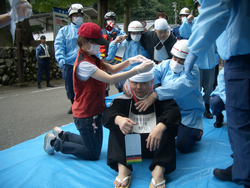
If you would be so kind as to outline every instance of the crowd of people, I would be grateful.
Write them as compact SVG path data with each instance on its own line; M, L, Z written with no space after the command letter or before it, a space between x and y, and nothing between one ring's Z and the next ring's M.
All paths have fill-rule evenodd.
M183 153L191 152L196 142L202 140L203 130L203 117L211 119L216 116L214 127L219 128L223 126L224 116L222 112L226 110L229 139L233 153L233 164L225 169L214 168L213 175L219 179L250 187L250 83L250 23L248 10L250 6L250 0L230 0L226 1L214 0L194 0L194 7L198 14L196 18L188 8L183 7L178 15L182 24L172 29L168 25L168 15L161 11L156 17L154 24L154 31L145 31L142 24L138 21L132 21L128 26L128 34L116 25L116 14L112 12L107 12L104 17L106 26L102 30L95 22L83 23L83 6L79 4L72 4L68 11L71 24L60 29L54 43L56 60L63 71L67 96L72 104L68 112L73 115L75 125L80 135L64 131L59 127L53 128L53 133L49 132L44 139L44 150L51 155L56 151L65 154L70 154L85 160L98 160L101 152L103 137L102 125L110 130L108 145L107 165L118 173L114 183L115 187L129 187L132 179L132 164L144 157L152 159L149 169L152 175L150 187L165 188L165 176L176 169L176 151ZM41 36L41 44L37 47L36 54L39 65L38 77L37 82L40 89L41 76L44 69L46 70L47 87L54 87L50 84L48 66L46 62L49 58L48 47L45 43L45 36ZM114 83L121 95L114 99L110 107L105 107L105 97L108 93L110 83ZM2 26L10 23L10 18L7 14L0 17ZM223 69L218 71L219 57L224 61ZM142 149L138 151L128 150L135 145ZM131 155L136 155L138 160L131 160ZM133 144L129 145L129 140L133 140Z

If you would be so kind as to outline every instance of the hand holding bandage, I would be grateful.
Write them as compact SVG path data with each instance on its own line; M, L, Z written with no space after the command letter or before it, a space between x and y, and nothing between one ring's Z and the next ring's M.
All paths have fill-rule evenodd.
M148 61L145 61L142 63L134 67L133 69L137 69L138 74L150 71L151 69L152 71L152 69L155 65L154 61L150 60L146 60Z

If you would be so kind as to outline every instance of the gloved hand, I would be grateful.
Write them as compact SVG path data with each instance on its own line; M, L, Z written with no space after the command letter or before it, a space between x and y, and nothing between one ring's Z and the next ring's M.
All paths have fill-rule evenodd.
M12 8L9 14L9 15L14 22L23 21L25 18L29 18L31 16L32 12L32 7L30 3L25 0L21 0L17 2L15 1L17 0L13 0L11 3Z
M187 22L190 23L194 20L193 11L194 10L191 10L191 14L187 17Z
M191 71L193 68L194 64L196 61L198 57L193 53L189 51L189 52L186 59L184 63L185 71L186 76L191 80L194 80L194 78L191 72Z
M134 68L137 69L138 74L150 71L154 66L155 65L154 61L150 60L146 60L148 61L145 61L142 63L138 65L133 68L134 70Z
M64 59L61 59L58 64L59 64L59 67L63 70L64 69L65 61Z
M128 59L129 63L132 64L140 62L148 61L152 61L149 59L148 59L145 57L141 55L137 55L137 56L132 57Z
M122 43L126 37L128 35L121 35L117 36L115 40L113 42L114 46L115 45L118 43Z

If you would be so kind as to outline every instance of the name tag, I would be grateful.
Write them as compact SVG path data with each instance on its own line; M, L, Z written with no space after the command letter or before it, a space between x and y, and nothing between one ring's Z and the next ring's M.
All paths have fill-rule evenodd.
M138 163L140 163L142 162L141 149L141 139L139 134L130 134L125 136L125 141L126 157L127 165Z

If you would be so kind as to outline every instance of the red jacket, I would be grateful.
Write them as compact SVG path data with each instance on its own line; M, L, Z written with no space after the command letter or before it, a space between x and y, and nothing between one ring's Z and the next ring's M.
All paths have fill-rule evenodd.
M73 72L73 85L75 96L73 106L72 105L73 116L77 118L82 118L91 117L97 114L103 113L103 112L105 105L105 95L106 83L97 80L91 77L87 80L85 81L81 81L76 78L76 73L75 71L77 66L83 61L87 61L97 66L99 69L104 70L101 65L101 61L95 56L90 56L85 52L80 49L79 49L78 53L77 58L75 61Z

